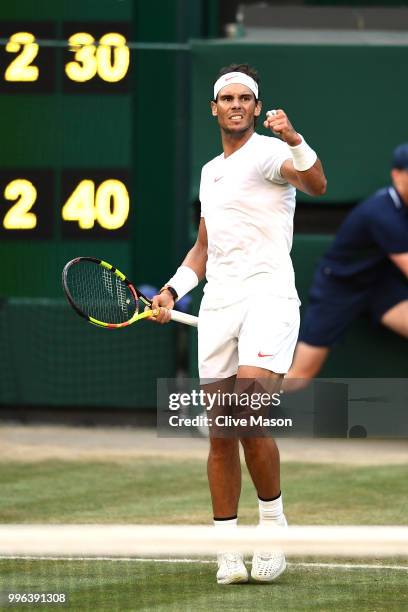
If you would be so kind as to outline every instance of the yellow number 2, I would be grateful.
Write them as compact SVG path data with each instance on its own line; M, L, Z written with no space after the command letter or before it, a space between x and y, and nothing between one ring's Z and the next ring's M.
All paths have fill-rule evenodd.
M79 184L67 200L62 209L62 217L64 221L77 221L80 228L84 230L93 229L96 220L103 229L114 230L121 228L126 222L129 214L130 205L129 196L126 186L120 181L113 179L105 180L96 190L94 181L87 179L83 179Z
M10 64L5 71L5 80L13 82L32 82L38 80L39 70L37 66L31 66L32 62L38 54L39 46L35 41L34 35L27 32L19 32L10 36L5 48L8 53L20 53Z
M10 230L27 230L34 229L37 224L37 218L36 214L30 211L36 200L37 196L37 190L31 182L25 179L15 179L6 186L4 193L5 199L11 201L17 200L15 204L9 209L4 218L3 223L4 228Z

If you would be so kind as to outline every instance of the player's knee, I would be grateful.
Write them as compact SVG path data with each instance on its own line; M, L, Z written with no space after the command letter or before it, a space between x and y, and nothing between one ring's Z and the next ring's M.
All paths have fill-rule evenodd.
M265 443L265 438L245 437L240 440L244 450L246 456L252 454L257 455L260 449Z
M227 458L234 455L237 451L238 443L237 439L233 438L210 438L210 448L209 455L211 459L218 458Z

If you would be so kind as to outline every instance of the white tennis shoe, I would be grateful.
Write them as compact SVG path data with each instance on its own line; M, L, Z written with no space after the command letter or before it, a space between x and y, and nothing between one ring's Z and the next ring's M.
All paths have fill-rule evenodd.
M255 551L252 561L251 577L256 581L261 582L272 582L278 578L286 569L286 561L284 553L279 551L270 552L262 551ZM283 528L287 527L287 522L284 516L278 527Z
M217 578L217 584L229 584L244 583L248 582L248 572L243 561L243 556L238 553L230 553L217 554L218 565Z

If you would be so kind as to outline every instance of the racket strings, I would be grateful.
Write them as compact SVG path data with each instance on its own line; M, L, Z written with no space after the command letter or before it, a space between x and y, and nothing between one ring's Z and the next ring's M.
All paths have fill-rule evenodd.
M83 261L70 268L67 279L68 288L75 303L84 314L104 323L125 323L137 312L137 303L133 294L125 283L112 272L101 266L91 262Z
M130 304L127 294L127 286L117 277L115 277L116 288L117 302L119 307L124 314L127 321L129 318L128 307Z
M102 274L105 287L109 294L113 297L113 292L112 275L107 269L103 269Z

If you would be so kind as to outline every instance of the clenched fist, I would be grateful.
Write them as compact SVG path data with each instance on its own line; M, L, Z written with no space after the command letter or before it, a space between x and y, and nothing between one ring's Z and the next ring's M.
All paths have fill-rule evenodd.
M296 131L293 127L286 114L282 109L280 109L267 111L264 123L264 127L272 130L273 133L284 141L290 146L296 146L302 142L301 136Z

